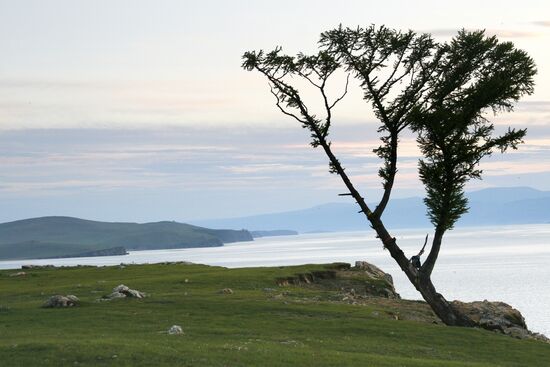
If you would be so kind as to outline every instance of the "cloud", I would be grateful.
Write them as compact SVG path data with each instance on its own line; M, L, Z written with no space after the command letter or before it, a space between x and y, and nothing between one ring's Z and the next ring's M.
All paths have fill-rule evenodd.
M546 100L539 100L537 101L522 101L518 102L518 110L521 110L531 112L550 112L550 101Z
M77 215L73 200L98 206L95 210L130 214L129 203L140 203L142 208L158 207L157 214L161 220L167 207L172 207L170 217L178 218L177 213L184 213L188 218L206 215L222 204L227 216L255 212L305 207L332 200L344 189L339 177L328 173L327 159L321 150L311 148L307 143L307 133L298 128L286 129L262 127L239 129L229 127L161 128L153 129L76 129L0 131L0 164L3 168L0 183L0 201L12 203L11 210L23 213L22 202L28 203L28 207L37 208L33 201L46 203L39 207L59 209L58 201L66 203L67 213ZM349 126L341 128L332 145L354 183L372 198L381 193L381 182L377 173L381 162L370 150L379 143L372 133L368 134L369 126ZM540 126L519 150L505 155L496 154L483 162L484 178L490 181L500 176L503 184L513 185L519 175L529 182L529 178L550 171L550 131ZM417 174L417 155L413 136L403 137L404 154L400 154L395 194L421 195L423 190ZM550 180L536 182L540 188L550 189ZM95 203L94 197L100 197L102 201ZM61 212L39 212L45 214L57 214Z
M534 162L524 161L524 160L515 162L513 161L496 161L486 162L481 165L486 175L494 176L513 175L522 175L539 173L550 172L550 157L547 155Z
M527 38L538 37L540 34L536 32L520 31L516 30L498 29L485 29L486 35L492 35L496 36L500 38ZM423 31L437 37L453 37L458 34L459 29L445 28L437 28ZM468 31L473 31L478 29L470 28L472 29L465 29Z
M284 172L302 172L311 170L315 170L319 168L318 166L309 166L301 164L291 164L273 163L268 164L247 164L243 165L221 166L222 169L228 172L238 174L250 174L270 172L274 174ZM321 169L325 169L324 165Z
M550 27L550 21L546 20L547 21L535 21L531 23L538 26L546 27Z
M275 108L268 109L258 106L258 100L272 102L269 93L257 94L258 87L248 87L240 80L228 76L218 80L213 80L207 75L197 75L184 80L117 80L111 79L97 80L26 78L0 78L0 93L3 97L1 103L0 130L43 128L84 128L88 127L117 126L132 128L139 126L180 126L199 125L206 123L242 125L243 119L250 123L254 116L264 115L259 121L266 121L265 115L279 115ZM243 110L252 112L256 114L243 114Z

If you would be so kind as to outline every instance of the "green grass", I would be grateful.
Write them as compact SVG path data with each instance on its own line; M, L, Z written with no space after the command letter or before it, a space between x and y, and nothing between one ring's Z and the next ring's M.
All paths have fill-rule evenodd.
M331 301L336 292L314 287L276 287L275 278L322 268L318 265L276 268L229 269L196 265L140 265L120 267L41 269L28 271L27 277L9 277L10 271L0 271L0 364L4 366L72 366L76 365L123 366L481 366L550 366L550 345L535 341L519 340L482 330L450 327L411 321L394 320L393 314L415 307L426 308L421 303L407 301L393 302L391 306L376 300L365 305L355 305ZM149 294L144 300L124 299L107 302L95 302L120 282ZM83 302L81 307L66 309L41 309L41 304L52 294L76 294ZM164 332L173 324L182 325L185 335L169 336ZM219 289L232 288L235 294L228 295L220 294ZM267 286L276 291L264 291Z

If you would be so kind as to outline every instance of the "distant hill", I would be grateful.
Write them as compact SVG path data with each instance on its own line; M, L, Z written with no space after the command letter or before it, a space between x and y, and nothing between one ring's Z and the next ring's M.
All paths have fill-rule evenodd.
M113 223L93 221L69 217L42 217L0 224L0 260L77 256L82 256L89 253L110 254L110 249L121 254L120 247L129 250L162 249L221 246L225 243L240 241L253 241L252 237L247 230L219 230L204 228L187 224L167 221L161 222L140 224L136 223Z
M469 226L544 223L550 223L550 192L538 190L526 187L514 187L510 188L491 188L467 193L470 211L462 217L457 226ZM357 213L357 205L343 198L341 203L333 203L325 204L306 209L245 217L194 221L194 224L212 227L235 228L246 228L251 231L287 228L301 232L363 230L369 228L363 215ZM419 228L431 226L426 214L426 209L422 199L418 197L391 200L383 216L384 222L389 228Z

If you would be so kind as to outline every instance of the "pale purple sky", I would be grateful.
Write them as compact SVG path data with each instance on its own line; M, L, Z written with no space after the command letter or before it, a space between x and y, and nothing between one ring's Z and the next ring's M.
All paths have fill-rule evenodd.
M341 23L346 26L377 24L429 32L442 41L461 28L483 29L528 51L537 63L536 93L519 103L515 112L495 118L499 129L508 126L529 128L526 143L519 151L502 156L496 155L484 162L485 180L470 183L468 189L496 186L529 186L550 191L550 5L544 1L466 1L451 4L439 1L342 1L196 1L51 1L0 0L0 202L3 208L0 221L45 215L70 215L94 219L143 221L171 219L180 220L244 215L300 208L337 200L336 193L343 191L337 177L328 174L324 155L308 147L308 134L276 109L264 78L239 69L243 51L282 45L287 52L314 52L319 33ZM378 162L370 151L377 145L376 122L356 87L335 113L334 147L369 199L378 197L380 185L376 175ZM417 152L411 137L404 140L396 197L423 194L416 176Z

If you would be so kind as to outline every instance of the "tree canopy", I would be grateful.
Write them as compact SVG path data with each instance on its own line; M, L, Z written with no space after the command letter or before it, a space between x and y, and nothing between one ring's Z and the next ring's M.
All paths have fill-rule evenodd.
M525 52L516 48L509 42L500 42L495 36L487 36L484 31L461 31L449 42L437 42L428 34L418 34L412 31L403 32L372 25L364 28L345 28L341 26L321 34L318 53L314 55L284 55L280 46L269 52L251 50L243 55L243 68L260 72L268 79L277 107L285 114L299 121L311 134L311 146L323 148L329 160L330 172L338 174L353 197L392 256L442 320L449 324L468 324L468 319L457 314L442 296L435 292L430 277L438 256L443 236L468 209L464 191L466 183L473 178L481 178L480 160L498 150L516 149L526 134L526 129L511 129L499 136L494 136L495 126L489 119L491 115L512 111L515 104L522 96L533 93L536 70L534 62ZM382 198L374 210L368 206L332 150L329 134L334 118L333 108L347 95L350 75L357 78L362 89L364 101L370 104L378 120L381 145L373 150L383 162L379 171L384 191ZM425 187L427 212L435 228L429 254L423 266L412 265L384 226L381 217L389 201L397 171L399 139L406 129L415 134L422 156L419 160L419 177ZM305 80L318 91L324 110L324 117L311 112L294 83L298 79ZM327 90L327 82L339 69L348 73L346 82L340 95L331 98Z

